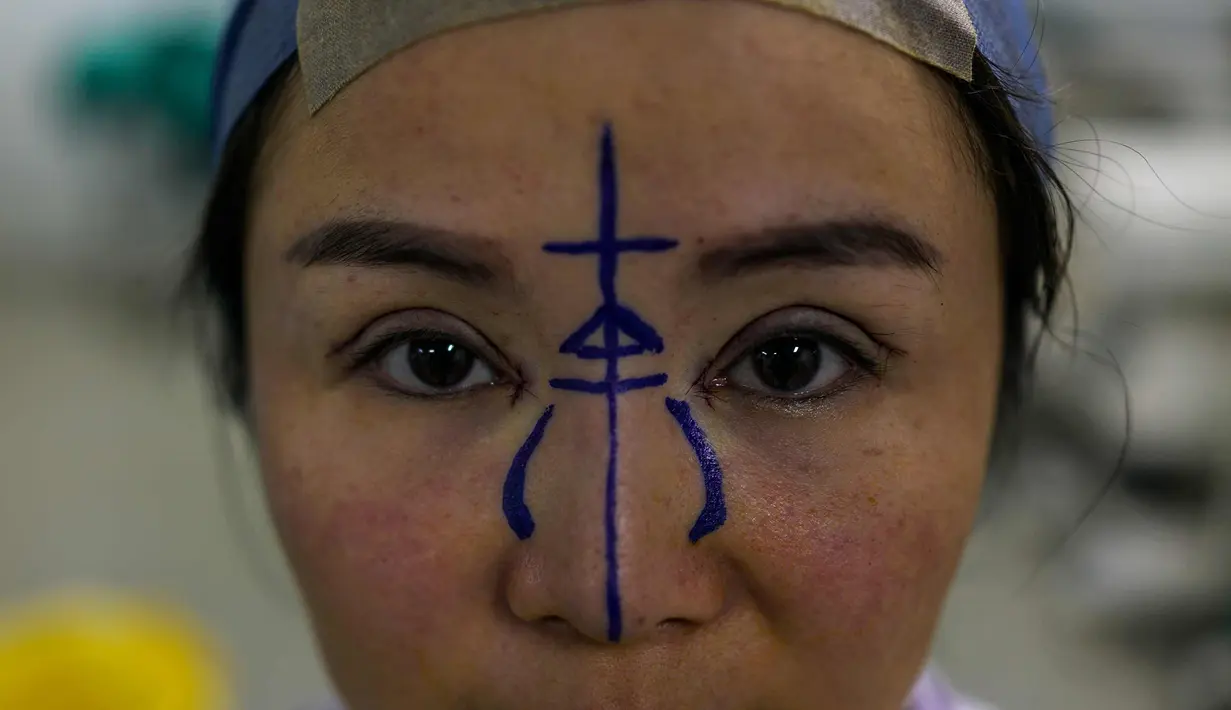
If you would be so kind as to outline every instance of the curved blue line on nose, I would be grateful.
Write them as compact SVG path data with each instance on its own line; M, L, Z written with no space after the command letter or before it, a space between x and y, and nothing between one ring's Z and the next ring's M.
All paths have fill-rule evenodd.
M503 509L508 524L520 540L526 540L533 534L535 527L533 517L525 501L525 489L527 465L541 442L554 411L554 406L548 406L541 415L532 431L515 456L505 481L503 493Z
M705 495L705 503L689 534L690 541L695 544L704 537L716 531L725 524L727 517L722 469L716 453L703 430L693 417L690 405L683 401L666 398L666 407L676 420L694 452L701 469Z
M662 373L622 379L619 364L625 358L664 352L664 341L652 326L618 299L616 277L621 256L628 253L661 253L678 247L677 240L655 236L618 238L618 183L613 136L610 125L604 125L601 138L598 175L599 197L598 232L595 239L575 242L550 242L542 250L552 254L596 257L600 304L586 321L565 339L559 351L585 361L603 361L606 367L602 379L562 378L548 380L552 389L605 397L608 413L608 452L605 483L604 536L606 567L605 599L608 619L608 639L614 643L622 638L623 626L619 579L617 518L618 396L633 391L664 386L669 378ZM522 541L532 536L535 524L524 501L525 468L552 414L550 406L516 457L505 486L505 514L511 528ZM701 435L693 450L709 452L712 470L722 479L712 450ZM698 453L707 481L712 478L702 453ZM719 483L719 508L722 520L726 520ZM633 342L621 344L621 335Z

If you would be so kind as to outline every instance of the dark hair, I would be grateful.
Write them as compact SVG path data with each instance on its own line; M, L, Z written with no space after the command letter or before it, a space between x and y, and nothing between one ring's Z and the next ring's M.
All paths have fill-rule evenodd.
M1029 383L1040 339L1047 329L1066 274L1074 226L1074 206L1041 147L1019 122L1012 102L1044 100L1019 90L1008 73L997 70L980 54L974 61L973 80L969 83L944 75L945 82L954 88L950 94L964 122L971 156L990 187L998 213L1003 292L1004 355L1002 364L1001 417L1016 410ZM249 384L246 351L246 325L243 274L246 235L253 182L262 146L277 115L280 99L296 66L293 60L277 72L234 128L223 155L184 286L212 318L208 356L226 403L241 411L246 407Z

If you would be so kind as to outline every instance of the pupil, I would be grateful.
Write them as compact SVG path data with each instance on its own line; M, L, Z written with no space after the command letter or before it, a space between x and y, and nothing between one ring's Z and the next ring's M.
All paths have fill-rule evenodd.
M428 386L443 389L454 387L463 381L473 367L474 355L468 350L452 342L445 340L425 340L410 344L409 365L412 373Z
M768 388L782 392L793 392L807 386L816 376L821 364L821 355L818 345L815 341L801 338L787 337L768 341L757 350L753 358L753 366L758 377Z

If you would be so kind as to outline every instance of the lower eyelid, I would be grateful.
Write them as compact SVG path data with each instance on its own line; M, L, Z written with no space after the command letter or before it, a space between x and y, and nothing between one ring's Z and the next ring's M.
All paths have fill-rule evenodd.
M867 380L872 379L866 372L858 371L855 376L819 394L796 398L774 397L753 392L741 391L729 393L734 397L726 397L722 392L706 394L707 401L713 400L728 403L746 413L750 410L754 413L793 418L804 418L820 416L826 409L837 405L844 397L854 394L868 384Z

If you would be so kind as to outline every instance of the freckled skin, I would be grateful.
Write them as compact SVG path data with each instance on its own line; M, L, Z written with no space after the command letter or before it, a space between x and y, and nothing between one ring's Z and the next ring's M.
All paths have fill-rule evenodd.
M365 74L310 120L295 82L258 173L246 263L253 422L271 511L316 628L328 667L351 710L681 709L690 710L898 710L919 671L977 505L993 422L1000 360L1000 286L993 205L978 177L959 159L957 116L929 70L857 33L798 13L724 0L592 6L455 31L400 53ZM621 396L617 523L625 633L619 645L606 642L603 519L607 413L601 398L551 391L547 379L599 374L557 348L598 303L593 263L542 254L542 243L594 238L597 138L604 121L616 131L621 196L620 235L663 234L681 242L670 255L628 256L619 267L619 293L666 339L666 353L621 365L624 376L668 372L665 388ZM898 350L883 371L803 409L776 409L729 390L703 399L692 386L737 332L766 314L803 303L847 316ZM449 311L491 341L526 377L523 397L497 386L439 402L397 397L331 361L330 351L387 314L421 308ZM700 287L686 277L699 252L758 225L884 214L917 228L944 257L940 274L876 268L773 271ZM478 290L417 271L298 267L281 256L299 234L344 213L380 214L493 238L518 281L510 293ZM694 546L686 538L704 500L696 458L662 403L665 396L688 401L724 467L728 522ZM548 403L557 412L528 469L526 499L538 526L529 541L518 542L501 513L501 488L513 456Z

